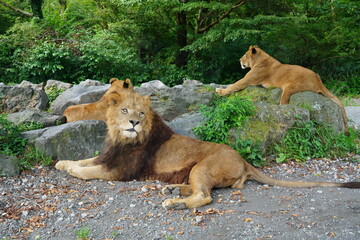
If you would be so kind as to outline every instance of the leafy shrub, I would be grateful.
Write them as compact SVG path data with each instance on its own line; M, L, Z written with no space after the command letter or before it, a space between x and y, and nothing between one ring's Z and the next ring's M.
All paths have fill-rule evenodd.
M27 140L22 137L20 129L17 127L11 122L6 119L6 114L1 114L0 119L0 152L5 154L8 155L18 155L23 153L24 152L27 141Z
M337 157L347 156L347 154L352 153L358 154L360 152L359 147L359 132L349 128L349 135L335 133L332 128L326 125L311 121L305 123L297 122L287 133L281 144L275 145L275 150L277 157L276 159L277 163L292 160L301 161L305 161L310 158Z
M60 89L54 86L51 87L46 90L45 91L48 97L49 101L49 105L60 95L65 91L64 89Z
M2 114L0 117L0 153L7 155L14 156L18 156L20 161L20 169L22 170L29 169L36 164L46 165L50 165L52 161L51 157L47 157L44 153L31 146L27 146L27 139L23 138L20 132L27 131L41 128L44 126L40 123L33 122L28 124L23 124L16 126L11 122L6 119L6 114Z
M206 120L194 129L194 133L199 136L202 140L207 141L225 144L229 144L228 138L229 136L229 130L232 128L240 128L248 121L249 117L255 113L255 106L248 99L241 96L235 96L235 95L227 98L219 97L209 106L201 106L200 111L205 119ZM238 139L231 146L236 150L248 161L257 166L263 165L264 162L257 144L252 142L251 140L242 140Z

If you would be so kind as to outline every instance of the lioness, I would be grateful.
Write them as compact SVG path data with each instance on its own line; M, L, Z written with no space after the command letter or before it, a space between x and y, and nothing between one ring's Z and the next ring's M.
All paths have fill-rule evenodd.
M319 186L328 187L333 186L351 188L360 188L360 182L339 183L315 182L301 182L277 180L265 175L246 162L235 150L226 145L206 142L175 134L150 107L150 99L139 95L134 92L127 95L126 99L115 92L109 95L111 101L107 114L108 134L106 143L100 155L93 158L77 161L61 160L55 165L56 169L66 171L71 175L83 179L97 179L127 181L132 180L158 180L174 184L166 186L162 191L165 195L179 193L187 198L166 199L161 205L166 209L193 208L208 204L212 201L210 193L213 188L228 187L243 189L245 180L252 179L266 184L287 187L310 187Z
M101 98L99 101L93 103L70 106L66 108L63 114L66 118L67 122L71 122L83 120L97 120L106 121L106 112L109 105L109 101L108 97L112 92L116 92L120 93L127 90L132 91L133 87L129 79L124 80L120 80L116 78L111 78L110 81L111 86L107 91Z
M249 49L240 60L240 64L243 69L248 68L252 69L245 75L243 79L239 80L234 84L225 89L216 88L216 92L220 95L226 95L243 89L249 86L261 85L266 88L272 87L281 88L282 92L280 104L288 104L291 95L298 92L307 91L311 91L316 93L320 93L329 98L337 104L338 104L342 112L344 122L345 132L348 132L347 119L346 112L342 104L337 97L328 90L323 84L318 74L310 70L300 66L294 65L282 64L257 46L250 46Z

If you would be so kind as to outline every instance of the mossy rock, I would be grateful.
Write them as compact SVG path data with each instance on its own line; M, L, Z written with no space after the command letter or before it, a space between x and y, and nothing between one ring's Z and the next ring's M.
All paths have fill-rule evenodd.
M230 130L229 142L234 143L236 139L244 140L249 139L253 142L259 143L263 153L267 152L272 144L280 142L286 134L287 130L293 126L298 121L309 121L310 117L310 114L308 110L292 105L275 105L264 102L257 102L256 104L257 111L242 128L234 128Z

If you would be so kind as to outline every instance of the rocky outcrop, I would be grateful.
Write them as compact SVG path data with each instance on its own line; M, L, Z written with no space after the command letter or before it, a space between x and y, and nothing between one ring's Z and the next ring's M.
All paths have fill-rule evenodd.
M329 124L340 133L344 128L341 111L335 103L322 95L310 92L303 92L292 95L289 105L279 105L281 94L281 89L267 89L259 87L249 87L234 94L248 97L255 104L257 111L243 127L230 129L230 144L238 140L244 140L249 139L260 144L262 151L266 152L273 143L281 141L290 127L294 126L295 122L313 120ZM196 138L192 130L202 122L203 118L198 111L201 105L209 105L217 95L214 90L221 85L213 84L205 85L195 80L187 80L182 84L170 88L157 79L134 88L138 93L150 96L153 108L176 133ZM60 160L65 159L82 159L92 157L94 153L101 150L106 133L106 124L99 121L91 120L70 123L27 132L23 134L32 145L54 159ZM44 108L46 96L43 90L35 90L36 86L20 87L9 87L0 83L0 90L1 112L13 112L24 111L20 113L9 114L8 118L14 122L29 122L34 121L41 122L47 127L63 121L59 116L53 116L38 110ZM111 85L88 79L76 86L67 85L50 79L45 86L50 88L54 86L58 89L67 89L53 103L51 107L52 112L61 115L68 106L98 101Z
M213 100L216 95L214 90L217 85L204 85L197 81L188 81L183 85L178 85L171 88L165 86L158 87L154 87L150 85L143 85L140 87L136 87L135 90L142 95L146 95L150 96L153 109L166 121L172 121L177 117L185 113L197 111L201 105L207 105Z
M0 154L0 177L12 177L18 175L20 171L19 164L19 160L17 157L4 155L5 154Z
M46 110L48 106L48 98L46 94L43 90L39 90L29 87L16 87L1 85L0 88L0 112L11 113L22 111L28 109L35 109Z
M41 123L44 127L59 125L65 123L66 121L65 117L61 115L53 115L47 112L36 109L28 109L23 111L9 114L7 115L7 119L15 124L15 125L24 124L35 122Z
M50 156L55 160L72 160L83 159L93 157L96 152L101 150L106 136L106 125L104 122L95 120L89 120L85 121L81 121L69 123L58 126L25 132L22 135L27 138L30 144L43 152L48 156Z
M94 102L100 100L103 94L107 91L111 84L101 85L100 86L96 85L80 84L75 86L65 91L58 97L55 100L50 107L51 113L61 115L65 110L68 106L81 104Z

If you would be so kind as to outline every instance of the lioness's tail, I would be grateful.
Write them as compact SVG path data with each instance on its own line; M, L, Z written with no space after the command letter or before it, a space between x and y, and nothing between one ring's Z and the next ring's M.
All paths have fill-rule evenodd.
M278 180L270 177L264 174L253 167L250 167L249 170L250 179L252 179L262 183L274 186L287 187L297 188L304 187L314 187L318 186L323 187L334 187L353 188L360 188L360 182L334 183L336 182L310 182L296 181L292 181Z
M329 98L337 104L340 108L341 109L344 122L344 126L345 128L344 132L346 133L348 132L348 128L347 117L345 109L340 100L332 93L323 85L321 90L322 94Z

